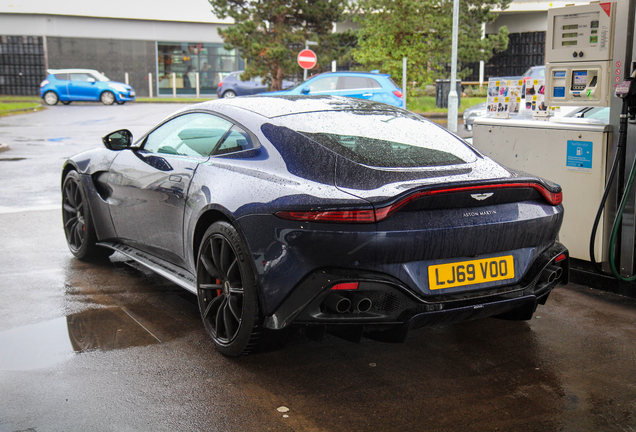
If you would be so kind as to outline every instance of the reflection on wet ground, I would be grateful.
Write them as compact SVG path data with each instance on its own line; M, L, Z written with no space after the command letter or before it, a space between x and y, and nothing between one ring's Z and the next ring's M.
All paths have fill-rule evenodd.
M184 336L194 329L200 330L200 321L195 297L191 294L149 271L125 260L123 256L115 254L110 262L98 264L69 259L63 272L64 278L63 310L68 314L63 317L11 328L0 333L0 370L32 370L52 367L71 359L77 353L116 350L162 343ZM35 269L28 272L31 277L41 278L59 273L49 269ZM24 277L24 272L4 272L5 277L16 278Z
M157 293L161 298L154 308L150 302L98 308L92 308L60 318L10 329L0 333L0 370L27 370L51 367L72 357L74 353L80 353L88 351L106 351L162 343L186 334L193 329L193 318L198 326L196 306L188 293L165 291L158 289ZM112 298L106 302L102 299L76 298L87 294L80 294L69 286L69 295L74 298L69 301L97 307L104 303L118 303L122 301ZM185 307L186 315L183 310L169 310L175 306ZM184 316L190 324L182 325ZM183 316L180 320L175 314Z

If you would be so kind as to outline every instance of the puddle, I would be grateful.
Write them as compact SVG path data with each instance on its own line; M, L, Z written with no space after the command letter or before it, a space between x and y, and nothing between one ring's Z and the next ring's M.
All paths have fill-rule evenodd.
M162 342L166 337L149 323L126 308L117 307L105 309L94 309L52 320L0 332L0 370L32 370L52 367L70 359L79 353L90 351L104 351L122 349L137 346L145 346Z

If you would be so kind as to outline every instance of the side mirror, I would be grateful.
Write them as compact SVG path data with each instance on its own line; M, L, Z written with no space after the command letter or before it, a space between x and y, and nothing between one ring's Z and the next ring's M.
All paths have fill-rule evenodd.
M97 81L93 78L89 77L88 79L87 77L87 82L94 83Z
M308 87L304 87L301 89L301 93L305 95L308 95L310 92L310 88Z
M117 151L122 150L128 148L132 145L132 141L133 137L131 132L126 129L122 129L108 134L102 138L103 143L108 149Z

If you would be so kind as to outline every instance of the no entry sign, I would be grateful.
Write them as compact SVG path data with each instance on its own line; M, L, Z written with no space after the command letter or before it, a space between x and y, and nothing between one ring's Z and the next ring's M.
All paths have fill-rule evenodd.
M313 51L308 49L304 49L298 54L297 61L301 68L306 69L311 69L317 64L317 59L316 55Z

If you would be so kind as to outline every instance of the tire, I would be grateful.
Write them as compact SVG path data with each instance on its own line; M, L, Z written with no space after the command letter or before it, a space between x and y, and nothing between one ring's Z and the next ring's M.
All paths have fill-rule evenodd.
M250 254L235 228L228 223L223 221L212 224L204 234L197 257L197 290L199 306L205 328L220 354L233 357L249 354L263 347L258 344L263 335L261 327L262 321L259 310L255 276L250 264Z
M62 188L62 199L63 225L68 247L72 254L77 258L83 261L89 262L105 260L114 252L109 249L100 247L96 245L97 237L94 229L92 217L85 192L82 187L79 174L75 171L70 171L65 177Z
M222 98L235 98L237 95L235 91L231 90L228 90L223 93Z
M61 101L62 104L67 105L71 104L71 101Z
M116 103L119 105L124 105L126 101L118 101L117 99Z
M112 105L116 102L116 98L114 94L112 92L108 91L104 91L100 96L100 101L105 105Z
M55 105L59 102L59 98L57 94L53 91L48 91L44 94L43 99L46 104L51 106Z

